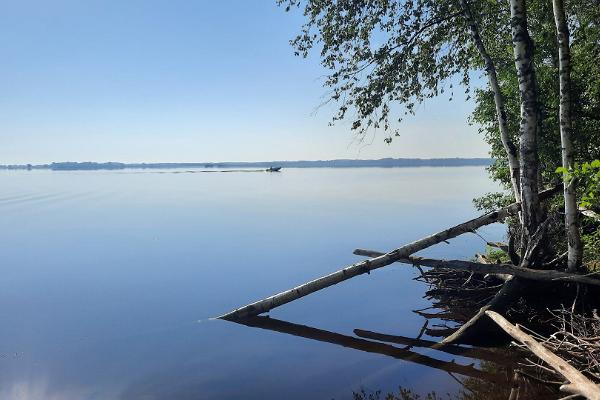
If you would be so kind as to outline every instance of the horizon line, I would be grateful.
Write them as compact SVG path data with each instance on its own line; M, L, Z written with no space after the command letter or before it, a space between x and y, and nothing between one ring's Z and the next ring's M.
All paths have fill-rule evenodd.
M190 164L245 164L272 163L319 162L352 161L374 161L397 160L417 160L421 161L438 160L493 160L493 157L465 157L456 156L452 157L397 157L369 158L346 158L314 159L278 160L242 161L169 161L165 162L159 161L143 161L139 162L131 161L126 162L120 161L75 161L71 160L63 161L55 161L43 163L31 163L23 162L19 163L1 164L3 166L49 166L53 164L64 164L68 163L75 164L108 164L131 165L159 165L177 164L181 165Z

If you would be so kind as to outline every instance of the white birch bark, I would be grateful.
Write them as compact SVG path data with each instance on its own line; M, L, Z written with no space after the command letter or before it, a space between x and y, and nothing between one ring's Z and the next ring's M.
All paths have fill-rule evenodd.
M574 166L574 154L571 136L572 129L571 112L570 76L571 72L571 61L569 39L569 32L566 20L563 0L553 0L553 8L557 34L559 57L560 110L559 112L562 160L562 166L570 171ZM573 271L581 264L583 248L580 235L578 210L576 198L575 181L564 181L565 222L568 241L568 270Z
M505 105L498 81L496 69L494 63L486 49L481 37L479 28L472 14L470 5L468 0L460 0L463 13L469 27L469 31L474 44L485 64L485 68L489 84L494 96L495 106L501 141L506 152L510 173L510 177L514 196L516 202L520 202L519 165L517 150L509 134Z
M521 105L520 137L519 146L520 176L520 185L522 209L522 219L525 239L531 237L541 221L541 209L538 194L538 147L537 142L538 118L538 103L533 60L533 43L528 32L525 0L510 0L511 28L515 65L518 77Z

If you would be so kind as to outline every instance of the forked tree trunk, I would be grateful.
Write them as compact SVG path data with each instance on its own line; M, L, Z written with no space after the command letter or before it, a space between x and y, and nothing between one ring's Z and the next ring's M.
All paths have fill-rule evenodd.
M571 80L570 76L571 70L571 60L569 42L569 32L566 20L563 0L553 0L553 8L557 34L559 57L560 108L560 127L562 158L562 166L570 171L574 166L574 155L571 137L572 128L571 113L571 96L570 92ZM564 181L565 222L568 241L568 270L573 271L581 264L583 248L579 228L579 221L574 180Z
M537 143L538 119L538 99L535 78L535 72L533 62L533 43L528 32L525 0L510 0L511 27L515 64L519 85L521 105L520 137L519 150L521 195L524 242L533 235L542 219L542 214L538 194L538 147Z
M507 120L504 99L501 92L494 63L482 41L478 24L473 16L468 0L460 0L461 5L464 17L469 27L469 31L474 44L485 64L485 68L490 87L494 95L495 106L501 141L506 152L510 173L510 177L514 196L516 202L520 202L519 163L516 147L510 137Z

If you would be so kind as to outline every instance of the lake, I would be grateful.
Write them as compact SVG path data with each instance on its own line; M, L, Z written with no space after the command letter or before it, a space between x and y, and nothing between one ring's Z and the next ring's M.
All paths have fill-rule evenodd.
M355 328L416 338L425 320L412 310L426 308L432 303L423 297L428 285L414 280L418 270L400 263L355 278L273 310L270 317L289 322L290 331L299 325L317 328L304 336L210 319L222 313L328 273L362 259L351 252L357 247L385 251L479 215L470 200L498 188L488 180L484 167L449 168L408 168L286 169L281 172L190 173L183 170L57 171L0 171L0 245L2 257L0 287L0 398L34 400L109 399L350 399L356 390L395 392L401 386L422 394L431 391L457 393L462 387L449 373L417 363L351 347ZM434 257L468 259L485 249L485 242L475 235L466 235L419 253ZM504 227L495 224L478 232L489 241L503 240ZM431 350L418 350L427 356L470 364L471 360ZM323 330L338 335L326 340L314 340Z

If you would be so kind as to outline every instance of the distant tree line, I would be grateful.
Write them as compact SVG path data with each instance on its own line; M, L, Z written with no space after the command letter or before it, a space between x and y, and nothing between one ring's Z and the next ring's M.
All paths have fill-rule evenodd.
M266 168L274 166L290 168L345 168L368 167L441 167L464 166L490 166L494 161L489 158L433 158L429 159L411 158L384 158L375 160L335 159L337 160L296 161L237 162L203 163L131 163L109 162L104 163L90 162L58 162L49 164L33 165L29 164L9 165L0 165L0 169L35 169L68 170L108 170L131 169L157 169L180 168Z

